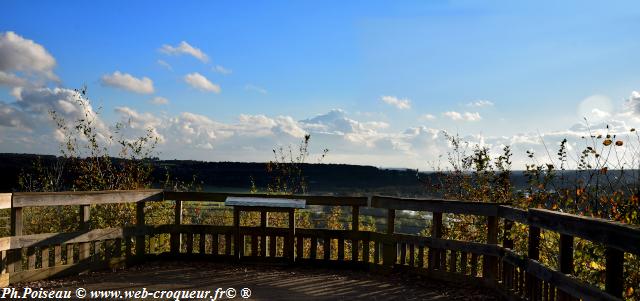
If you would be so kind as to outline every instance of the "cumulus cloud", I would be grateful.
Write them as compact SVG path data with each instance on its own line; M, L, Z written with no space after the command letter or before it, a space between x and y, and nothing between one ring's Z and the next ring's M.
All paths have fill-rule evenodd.
M203 115L188 112L184 112L172 118L168 121L169 128L167 130L168 134L178 143L192 147L196 149L201 149L208 150L212 149L217 140L229 137L233 135L232 131L226 125L214 121Z
M112 74L103 75L101 81L103 85L117 88L137 93L144 94L150 94L154 92L153 81L147 77L137 78L131 75L126 73L121 73L120 71L116 71Z
M381 99L384 102L397 108L401 110L410 109L411 107L410 100L406 98L402 99L399 98L395 96L382 96Z
M285 134L296 138L300 138L304 137L307 133L301 126L299 123L289 116L279 116L275 120L277 125L274 129L274 132L278 135Z
M354 132L360 127L357 121L350 119L346 117L346 112L341 109L334 109L327 113L318 115L312 118L299 121L307 128L312 129L317 132L336 133L341 134Z
M347 142L369 147L374 147L384 135L380 135L379 130L388 128L389 124L379 121L360 122L346 116L346 112L340 109L334 109L325 114L318 115L312 118L300 121L302 128L313 134L317 134L342 137L343 141L338 143Z
M591 116L593 116L596 120L600 120L611 116L612 115L608 112L597 108L595 108L591 110Z
M7 72L0 71L0 84L2 85L6 85L12 87L23 86L27 84L27 80L16 75L11 73L5 73Z
M632 91L630 97L626 100L625 105L628 111L629 111L636 115L640 115L640 92L636 91Z
M175 46L167 45L168 44L163 45L160 49L161 52L170 55L184 55L184 54L192 56L197 59L203 62L203 63L207 63L209 60L208 56L202 51L198 48L194 47L186 42L187 41L182 41L181 43Z
M257 137L285 135L297 138L301 138L307 133L291 116L279 116L275 118L271 118L264 115L251 115L241 114L239 117L239 123L230 127L236 135Z
M263 115L240 114L236 123L226 123L218 122L206 116L189 112L184 112L161 123L164 128L160 131L167 139L175 143L167 143L167 146L180 145L183 150L191 148L199 150L209 150L218 149L222 152L231 152L244 150L248 147L255 148L263 148L264 154L269 155L271 149L279 141L293 142L307 133L291 116L279 116L274 118ZM229 160L234 160L233 157L225 157Z
M214 92L215 93L220 93L221 90L219 85L215 84L210 81L204 76L199 73L196 72L185 75L184 81L191 86L202 91Z
M443 116L450 118L451 120L458 121L476 121L481 120L481 115L477 112L467 112L461 113L454 111L443 112Z
M248 85L245 85L245 90L250 91L256 92L262 94L267 94L268 92L267 90L261 87L254 85L250 84L246 84Z
M127 126L123 129L129 137L139 137L144 135L144 131L150 130L154 137L157 137L159 143L164 143L165 137L159 133L159 129L162 125L163 120L159 117L147 112L145 113L140 113L133 109L125 106L126 107L117 107L113 110L121 117L121 122Z
M31 130L31 126L30 123L23 113L17 110L13 107L0 101L0 127L10 127L20 129Z
M18 72L26 76L38 78L42 78L46 80L59 81L53 70L56 65L56 61L52 55L41 45L36 43L32 40L26 39L11 31L0 33L0 72L4 73L0 75L0 83L11 85L16 84L22 84L21 81L15 73Z
M161 124L161 119L150 113L139 113L135 110L129 107L123 106L125 107L117 107L113 110L117 113L122 117L129 120L132 128L145 128L156 127Z
M494 103L490 101L486 100L477 100L466 104L467 106L472 107L485 107L494 106Z
M436 119L436 116L435 116L431 114L424 114L419 117L419 120L424 121L431 121Z
M225 75L231 74L233 71L230 69L228 69L220 65L217 65L211 68L215 72Z
M0 103L0 136L10 137L15 145L1 145L5 151L31 151L41 153L48 151L54 152L57 143L42 143L48 141L53 142L52 138L59 142L63 142L67 137L63 132L57 129L51 118L50 112L54 112L67 127L73 128L75 121L79 119L89 119L95 127L95 133L100 141L105 141L110 134L110 130L96 113L86 98L80 93L73 90L61 88L27 88L18 90L17 101L9 104Z
M156 105L165 105L169 103L169 101L167 98L158 96L150 100L149 99L149 103Z

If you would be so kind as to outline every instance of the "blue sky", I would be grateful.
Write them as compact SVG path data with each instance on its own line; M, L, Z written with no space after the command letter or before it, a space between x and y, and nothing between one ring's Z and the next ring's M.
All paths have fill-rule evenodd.
M325 162L350 163L428 169L427 163L447 154L447 145L441 133L442 129L496 149L511 144L519 158L516 165L523 168L525 150L543 148L540 138L552 146L566 136L578 138L585 115L592 125L609 124L620 133L639 124L635 104L640 86L639 59L640 5L633 1L599 2L577 1L482 1L166 1L2 1L0 13L0 152L56 153L61 138L47 119L45 105L64 112L70 121L76 115L69 105L59 104L68 90L86 85L94 109L102 107L99 117L106 133L116 121L129 121L133 134L150 127L162 138L159 157L216 161L268 161L271 147L296 143L305 132L312 134L312 152L331 149ZM150 101L158 96L165 100L162 105Z

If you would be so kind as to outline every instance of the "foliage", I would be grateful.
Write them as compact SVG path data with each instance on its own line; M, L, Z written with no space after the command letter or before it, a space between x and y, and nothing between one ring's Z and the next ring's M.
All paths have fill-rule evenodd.
M295 154L291 145L285 148L281 146L272 150L275 158L267 163L267 172L270 176L270 182L267 187L267 192L274 194L305 194L308 189L308 184L306 178L303 173L303 167L305 163L309 158L309 144L311 136L307 133L300 143ZM324 150L317 162L321 162L328 152L328 148ZM254 184L251 185L255 188Z
M579 142L572 144L566 139L561 141L554 157L547 149L545 161L532 151L525 152L531 163L527 164L525 174L528 183L524 189L516 190L511 182L511 149L506 145L500 154L492 159L487 146L473 145L456 135L445 134L450 150L447 157L449 165L446 169L436 168L436 177L421 179L428 192L445 198L489 202L505 202L521 208L544 208L581 215L604 218L630 224L640 225L640 176L640 137L634 128L625 134L610 133L608 125L603 133L588 131ZM604 246L584 240L576 239L574 246L575 275L584 281L604 287ZM444 236L449 238L476 241L485 241L486 219L456 215L445 219ZM625 254L625 297L631 300L640 300L640 260L630 254ZM542 230L540 261L552 267L558 267L559 234ZM515 251L525 253L528 230L526 225L515 224L511 234L515 242ZM569 149L578 149L577 155L572 156Z
M57 127L57 131L64 140L60 146L61 156L53 166L44 166L40 160L34 162L33 170L21 172L18 180L21 191L53 191L76 190L88 191L107 190L124 190L149 188L151 184L151 173L153 168L150 158L155 152L158 138L150 128L140 137L128 138L123 135L127 124L118 123L110 131L100 122L99 113L93 110L85 88L75 91L75 103L82 113L81 117L75 120L68 121L55 111L50 111L50 115ZM25 229L25 233L73 231L78 219L77 209L61 207L43 207L25 209L26 220L30 221ZM91 207L92 227L98 228L124 226L134 222L134 204L109 204ZM112 157L111 152L117 148L117 158Z

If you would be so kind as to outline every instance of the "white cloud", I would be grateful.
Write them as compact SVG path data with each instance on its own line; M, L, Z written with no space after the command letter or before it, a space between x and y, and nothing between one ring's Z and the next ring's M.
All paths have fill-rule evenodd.
M58 77L54 74L53 69L56 65L56 61L52 55L41 45L36 43L32 40L26 39L11 31L0 33L0 71L9 73L16 72L20 72L27 76L32 76L38 78L43 78L46 80L58 81ZM14 84L16 80L16 74L8 75L6 74L0 78L0 83L3 83L2 78L5 80L10 79ZM10 82L5 82L5 84L10 84Z
M184 152L184 147L192 147L196 149L203 149L208 150L213 149L213 145L217 143L220 139L231 137L233 133L228 126L221 123L216 122L205 116L188 112L184 112L175 117L169 119L167 123L168 127L166 135L181 145Z
M163 45L160 49L160 51L166 54L173 55L180 55L184 54L192 56L197 59L203 62L203 63L207 63L209 60L208 56L198 48L194 47L186 42L187 41L183 41L176 46L167 45L167 44Z
M586 118L591 121L600 121L604 118L608 117L613 109L612 102L610 98L605 95L591 95L580 102L577 109L579 119Z
M253 91L262 94L267 94L268 92L267 90L261 87L250 84L246 84L248 85L245 85L245 90L249 91Z
M299 123L289 116L279 116L275 118L271 118L264 115L251 115L241 114L239 117L239 123L229 127L233 129L235 134L241 136L261 137L270 136L278 136L285 135L298 138L303 137L306 133Z
M632 91L630 97L626 100L625 105L628 111L632 112L633 114L640 115L640 92L636 91Z
M299 138L304 137L307 133L300 125L299 123L289 116L279 116L275 119L277 126L275 129L276 134L286 134L292 137Z
M54 111L64 124L71 129L75 126L74 122L79 119L90 119L96 129L95 133L100 142L104 142L110 134L110 130L98 116L86 98L80 93L73 90L61 88L25 88L19 89L16 102L9 104L0 104L0 136L5 136L16 144L11 146L1 145L5 151L35 152L40 153L47 152L56 153L57 143L51 140L52 136L56 141L61 142L58 138L66 138L63 132L57 129L51 118L50 112ZM51 143L43 143L43 141L51 141ZM80 141L86 137L79 137Z
M461 113L454 111L443 112L443 116L450 118L451 120L458 121L477 121L482 119L479 113L477 112L467 112Z
M220 65L215 65L217 66L212 67L212 70L218 73L225 75L231 74L233 71L230 69L228 69Z
M494 106L494 103L490 101L484 100L477 100L469 103L467 103L467 106L472 107L485 107Z
M150 100L149 103L156 105L165 105L169 103L169 101L167 98L158 96Z
M431 168L431 163L441 159L446 166L446 156L449 149L440 129L423 126L395 129L388 123L380 120L371 120L373 116L364 117L359 114L350 115L339 108L307 119L297 120L290 116L269 116L261 114L240 114L234 122L219 122L208 116L187 112L171 115L137 111L131 107L121 106L114 109L117 119L127 125L122 132L128 137L140 136L149 129L161 140L158 150L163 158L174 158L219 161L265 161L271 159L273 147L291 145L295 146L308 132L312 137L312 153L318 153L325 148L330 149L330 154L324 162L335 163L362 164L393 167ZM90 106L84 108L83 101L75 91L67 89L42 89L24 88L19 94L19 100L10 104L0 103L0 142L0 150L5 151L41 152L50 150L56 152L55 142L42 146L42 141L64 141L64 133L56 130L47 113L52 108L68 121L83 117L85 113L95 118L103 137L111 133ZM586 140L580 138L590 133L596 134L616 133L626 142L622 135L631 127L630 120L624 119L591 125L579 124L565 130L536 133L520 133L508 136L465 135L465 140L487 146L494 159L504 145L512 145L514 169L523 169L525 163L531 163L525 154L525 150L534 150L540 163L547 161L546 148L554 155L560 142L566 137L570 142L566 145L574 159L584 147ZM451 111L442 114L448 118L464 121L471 121L481 119L477 113ZM640 96L637 92L632 94L632 100ZM612 114L612 118L620 117Z
M204 76L199 73L196 72L185 75L184 79L186 83L199 90L212 92L216 93L220 93L221 90L219 85L215 84L210 81Z
M340 109L334 109L325 114L318 115L312 118L300 121L301 127L313 134L319 134L328 137L338 137L340 140L333 143L340 145L344 150L350 146L357 145L373 148L386 135L381 135L379 130L388 128L389 124L379 121L360 122L347 117L346 112ZM346 146L343 142L349 142Z
M140 113L133 109L128 107L117 107L113 110L121 117L122 124L128 125L123 129L128 137L139 137L144 135L143 131L150 130L154 137L157 137L159 142L162 143L165 141L165 137L159 133L159 129L162 125L163 121L161 118L149 113Z
M16 75L11 73L7 73L3 71L0 70L0 85L5 85L13 87L18 86L23 86L27 84L27 81L23 78L19 77Z
M102 76L101 81L103 85L109 86L130 91L132 92L144 94L150 94L154 92L153 81L147 77L144 77L140 79L126 73L121 73L120 71L116 71L112 74L106 74Z
M0 127L10 127L20 129L31 130L31 126L28 121L22 113L15 108L7 104L0 102Z
M157 63L161 66L171 71L173 71L173 69L171 65L165 61L163 60L157 60Z
M421 115L419 118L420 121L431 121L436 119L436 116L435 116L431 114L423 114L425 115Z
M610 117L611 115L609 112L601 110L597 108L593 108L591 112L591 115L597 120L601 120L605 118Z
M239 123L236 128L237 132L243 135L260 136L268 135L272 133L271 129L278 124L272 119L264 115L251 115L241 114L238 119Z
M381 100L386 103L394 106L397 108L402 110L411 108L410 100L406 98L404 99L399 99L398 97L394 96L383 96L382 95Z

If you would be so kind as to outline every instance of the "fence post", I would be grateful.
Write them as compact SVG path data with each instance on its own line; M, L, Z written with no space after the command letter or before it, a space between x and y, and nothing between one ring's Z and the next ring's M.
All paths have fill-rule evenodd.
M387 234L386 238L383 242L383 264L391 269L395 263L397 259L397 245L395 241L392 236L394 232L395 228L395 209L388 209L387 224Z
M241 240L243 245L242 248L244 248L244 238L241 239L240 224L240 209L238 206L234 206L234 215L233 219L234 227L234 259L239 260L241 256L241 245L240 247Z
M12 197L11 218L11 236L21 236L23 233L23 214L22 207L13 207L13 199ZM22 270L22 249L16 249L14 250L10 250L8 268L7 273L18 272Z
M512 236L511 231L513 227L513 221L504 218L503 225L504 229L503 236L502 247L509 249L514 249L514 241ZM506 283L506 288L511 288L512 284L513 274L513 266L503 260L502 265L502 277L503 287Z
M177 226L170 236L170 250L173 255L177 255L180 253L181 241L181 233L177 230L179 230ZM174 215L174 225L178 226L182 224L182 201L178 200L175 200Z
M497 282L498 267L497 262L497 258L493 256L488 256L484 255L483 258L483 276L486 280L490 282L492 286L495 286ZM496 245L498 241L498 220L496 216L487 216L487 243L491 245Z
M295 227L296 229L295 220L295 208L290 208L289 210L288 219L289 229L287 246L285 246L289 259L291 263L295 262L295 254L294 252L295 246L294 242L295 238Z
M539 260L540 244L540 228L529 225L528 252L528 258L534 260ZM530 299L534 299L538 292L538 281L534 276L527 272L525 282L527 295L528 295Z
M267 255L266 251L267 249L267 235L266 235L268 224L268 212L264 209L260 211L260 216L261 220L260 224L262 235L260 239L261 239L261 245L260 254L264 259ZM276 242L270 242L273 244Z
M431 235L432 238L438 239L442 237L443 217L442 212L432 212L432 216ZM438 249L434 248L429 248L429 252L428 256L429 262L429 269L441 269L441 255Z
M359 206L355 205L353 206L352 207L352 230L354 234L354 238L356 236L359 230ZM359 253L359 241L356 239L352 239L352 262L355 262L354 263L358 261Z
M605 289L607 293L616 297L621 298L623 294L624 280L624 271L623 267L624 257L624 252L611 247L607 247L605 252L606 254L606 272Z
M90 205L80 205L79 212L79 231L89 231L91 226L90 223ZM79 244L79 261L81 262L90 259L90 242L84 242Z
M145 217L144 212L145 202L141 201L136 203L136 224L138 228L136 232L138 232L138 235L136 235L136 256L140 259L144 258L145 250L145 235L140 232L145 224Z
M560 272L567 274L572 274L574 269L573 262L573 255L574 245L573 247L574 238L573 236L560 233L559 252L559 264ZM559 301L568 301L575 300L565 293L559 290L558 295Z

